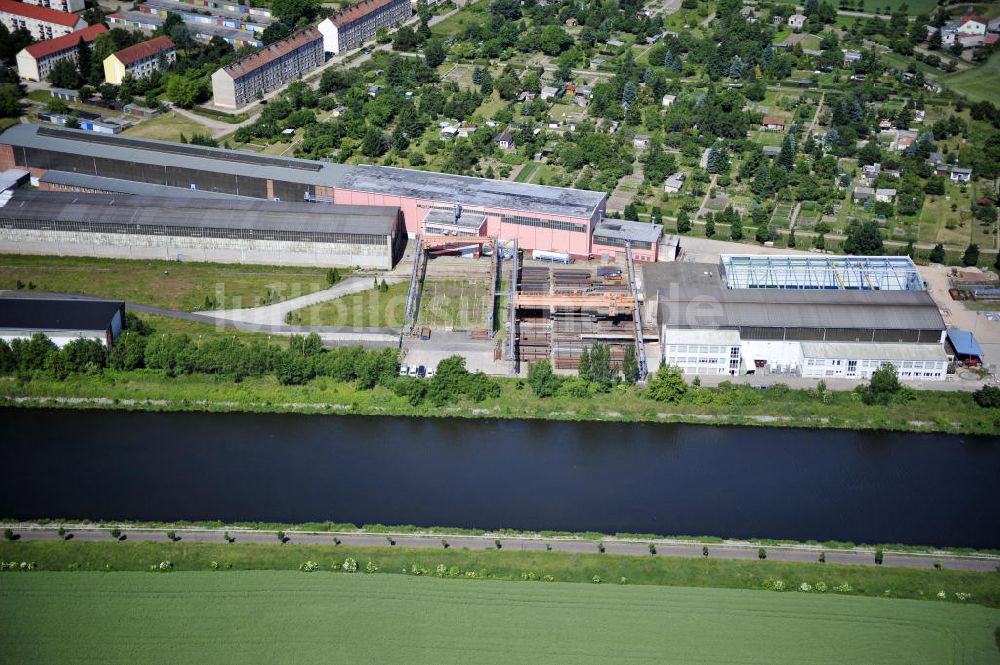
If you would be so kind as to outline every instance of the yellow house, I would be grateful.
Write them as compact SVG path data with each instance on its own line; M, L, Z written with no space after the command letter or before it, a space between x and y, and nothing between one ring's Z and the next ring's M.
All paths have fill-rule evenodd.
M131 74L134 79L144 78L160 68L162 63L170 67L176 60L176 50L173 42L167 36L160 36L148 41L137 44L109 55L103 62L106 83L120 85L127 74Z

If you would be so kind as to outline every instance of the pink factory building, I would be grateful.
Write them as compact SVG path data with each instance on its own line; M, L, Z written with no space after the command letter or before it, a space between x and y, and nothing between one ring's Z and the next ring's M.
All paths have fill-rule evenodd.
M630 241L636 261L656 261L661 225L605 219L606 197L605 193L387 167L343 164L266 156L228 150L117 136L98 136L78 130L22 124L11 127L0 136L0 171L15 167L29 170L35 182L48 172L71 174L76 181L88 178L100 179L105 191L108 179L135 181L161 186L272 200L397 207L401 209L407 233L412 237L426 233L464 235L485 234L507 241L516 239L519 249L565 253L577 259L601 258L611 260L622 257Z

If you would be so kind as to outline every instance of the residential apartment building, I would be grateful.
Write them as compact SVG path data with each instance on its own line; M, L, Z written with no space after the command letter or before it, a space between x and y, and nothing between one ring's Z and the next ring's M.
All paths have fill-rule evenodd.
M76 15L62 11L11 0L0 0L0 20L11 32L24 28L38 41L43 41L53 39L87 27L86 21Z
M128 47L110 55L103 62L106 83L120 85L127 74L136 79L146 78L155 71L171 66L176 60L176 51L174 43L167 36L159 36L147 41Z
M412 13L410 0L364 0L343 10L321 22L317 28L323 34L324 50L335 54L356 49L366 42L374 40L379 28L397 26L411 17Z
M259 33L256 32L207 23L185 23L191 35L197 39L206 42L210 41L213 37L218 36L238 49L245 46L260 47L264 44L260 39ZM167 19L159 14L128 11L109 15L107 20L112 29L116 27L125 29L152 32L162 27Z
M107 32L107 28L100 23L63 36L30 45L20 51L15 58L20 78L33 81L43 81L55 64L64 59L71 58L75 61L80 38L88 43L92 43L98 35Z
M82 12L86 7L85 0L22 0L33 5L65 12L69 13Z
M216 71L212 77L214 104L224 108L241 108L254 100L258 93L263 94L279 88L313 70L323 64L325 57L323 45L323 36L315 26L295 33L231 64Z

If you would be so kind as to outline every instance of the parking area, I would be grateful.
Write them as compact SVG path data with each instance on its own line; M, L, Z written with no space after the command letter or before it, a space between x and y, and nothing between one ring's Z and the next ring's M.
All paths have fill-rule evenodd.
M404 339L402 363L412 367L422 365L426 368L435 368L445 358L458 354L462 355L466 360L466 368L471 372L481 371L493 375L505 375L509 373L509 364L503 361L495 362L494 357L495 340L482 340L472 339L467 332L432 331L430 339L408 338Z

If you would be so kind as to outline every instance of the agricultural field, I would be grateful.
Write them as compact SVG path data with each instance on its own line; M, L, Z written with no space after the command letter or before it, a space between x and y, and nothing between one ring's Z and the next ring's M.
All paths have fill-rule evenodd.
M848 597L828 594L590 584L448 580L420 576L347 574L317 571L223 571L148 573L139 572L5 573L0 591L0 648L8 661L22 664L64 662L363 663L517 663L640 662L731 663L771 665L809 663L898 663L938 665L1000 662L993 633L1000 619L1000 610L928 602Z
M971 69L946 76L941 80L947 87L973 101L987 101L995 105L1000 105L1000 88L996 85L1000 77L1000 53L994 53L984 64Z
M147 138L179 142L182 133L189 140L193 134L211 135L211 131L204 125L172 111L139 123L125 130L121 135L133 138Z
M129 301L135 303L187 311L211 308L230 308L249 307L314 292L328 286L326 272L320 269L216 264L169 261L109 259L98 258L14 255L0 255L0 289L81 294Z
M292 312L288 316L288 322L295 325L320 326L396 328L402 327L404 321L406 297L409 285L407 281L389 285L387 291L370 289L331 300Z

